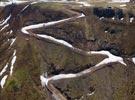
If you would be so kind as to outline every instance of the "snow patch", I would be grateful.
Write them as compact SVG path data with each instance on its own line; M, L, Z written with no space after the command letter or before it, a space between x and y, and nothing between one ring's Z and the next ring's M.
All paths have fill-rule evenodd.
M11 42L10 47L13 45L16 40L16 37L15 39L11 39Z
M3 7L10 4L9 2L0 2L0 6Z
M14 50L13 57L11 61L10 74L11 75L12 75L15 62L16 62L16 57L17 59L16 54L16 50Z
M132 60L135 65L135 57L133 58L132 59Z
M92 5L86 2L77 2L75 3L81 4L86 7L90 7Z
M95 91L91 92L93 93L88 93L87 96L89 96L94 95Z
M105 33L108 33L108 31L105 31Z
M112 20L115 20L115 17L112 17Z
M22 12L30 6L31 5L27 5L19 12Z
M121 21L125 19L123 18L120 19Z
M56 75L48 79L48 81L51 80L55 81L56 80L64 79L73 78L77 77L77 74L58 74L60 75Z
M48 85L48 82L52 80L54 81L57 80L64 79L73 78L77 77L77 74L58 74L60 75L56 75L52 77L48 78L45 78L42 74L40 77L41 83L43 87Z
M100 20L104 19L104 17L100 17Z
M73 47L71 44L63 40L57 39L54 38L54 37L46 35L42 35L38 34L36 35L42 38L48 39L53 41L64 45L71 48Z
M122 4L122 5L119 6L121 7L126 7L127 5L126 4Z
M48 85L48 79L41 75L40 78L42 87L44 87Z
M9 75L5 75L2 79L0 83L2 89L4 87L6 80L8 76Z
M5 73L7 68L8 68L8 62L4 67L0 73L0 76L4 75L2 74Z
M122 57L116 56L107 51L91 51L91 54L94 54L105 55L109 57L103 60L103 61L96 65L97 66L99 66L105 64L116 62L118 62L124 65L125 66L127 66L125 62L124 62Z
M134 17L131 17L130 19L130 23L132 23L134 19Z
M12 34L13 31L11 29L9 33Z
M131 2L129 1L131 0L112 0L112 2L121 3Z
M2 26L8 22L11 17L11 13L0 25L1 26Z
M22 28L21 31L26 34L30 34L29 33L27 30L33 29L40 28L45 26L45 23L41 23L39 24L27 26Z
M81 15L76 18L79 18L85 17L85 14L81 13Z
M6 24L0 31L1 32L2 31L10 25L8 24Z
M22 0L13 0L9 2L19 4L21 3L25 3L29 1L27 0L28 1L24 0L26 1Z
M21 3L25 3L29 1L27 1L15 0L8 0L8 2L2 2L1 0L0 5L1 6L3 7L9 5L13 3L20 4Z
M31 5L38 3L39 2L34 1L36 2L32 2Z
M0 20L0 24L4 22L4 20L2 20L1 22Z

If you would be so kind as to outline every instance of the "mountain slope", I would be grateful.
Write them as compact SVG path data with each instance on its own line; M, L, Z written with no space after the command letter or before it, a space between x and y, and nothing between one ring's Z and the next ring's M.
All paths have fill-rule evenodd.
M135 66L133 61L135 48L134 39L134 20L130 21L133 16L134 19L134 11L126 10L122 10L124 14L122 18L121 16L121 9L115 8L108 10L110 8L83 7L81 8L76 5L53 3L39 3L34 3L12 4L0 9L0 37L0 54L3 56L0 56L0 69L1 73L0 77L1 83L0 95L0 99L5 100L51 100L58 97L70 100L80 99L85 100L105 100L117 99L120 100L132 100L135 98L134 93L135 93L134 84L135 83L134 79L135 71L134 66ZM100 66L102 64L105 68L100 67L97 71L92 74L87 73L87 69L90 70ZM115 16L109 16L105 14L109 11L110 13L115 12ZM41 80L41 76L49 82L44 85L44 81ZM98 14L102 12L102 17ZM88 74L83 75L82 73L86 73ZM81 77L76 77L77 74ZM70 77L66 80L65 77ZM74 78L71 78L73 74ZM124 20L120 19L124 18Z

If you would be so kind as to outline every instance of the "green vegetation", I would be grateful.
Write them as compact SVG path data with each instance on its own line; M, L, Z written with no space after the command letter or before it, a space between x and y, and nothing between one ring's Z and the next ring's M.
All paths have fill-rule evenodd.
M34 4L33 6L42 8L43 9L47 8L48 9L59 10L63 8L64 8L63 4L57 3L36 3L38 4Z

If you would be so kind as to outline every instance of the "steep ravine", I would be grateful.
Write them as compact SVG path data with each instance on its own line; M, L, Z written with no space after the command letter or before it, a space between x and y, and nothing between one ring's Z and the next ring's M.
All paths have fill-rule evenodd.
M15 4L9 5L2 9L0 13L0 35L1 33L0 42L0 54L3 56L0 56L0 76L1 84L0 95L0 99L5 100L50 100L58 98L62 100L66 99L71 100L135 100L135 91L134 87L135 83L134 79L135 75L134 54L135 50L134 37L134 16L132 16L132 23L131 20L131 14L129 13L135 14L127 10L121 12L117 9L108 10L108 8L95 8L91 7L85 8L79 8L69 9L68 4L63 6L63 4L53 3L26 3L18 5ZM115 14L111 16L106 15L107 11ZM98 15L101 11L103 15ZM121 17L122 13L124 15Z

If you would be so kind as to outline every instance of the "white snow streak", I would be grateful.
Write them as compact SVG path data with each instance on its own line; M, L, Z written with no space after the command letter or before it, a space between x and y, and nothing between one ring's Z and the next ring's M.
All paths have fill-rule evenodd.
M57 75L47 78L45 78L42 74L40 77L41 83L44 88L45 84L47 86L49 81L61 80L62 79L74 78L80 76L81 76L90 72L92 70L89 69L87 69L83 71L75 74L69 73L71 74L61 74ZM94 67L98 67L104 65L115 62L118 62L124 65L125 66L127 66L125 62L124 63L123 58L113 55L109 52L107 51L91 51L87 53L89 54L93 54L106 55L109 57L107 58L106 58L102 61L94 66Z
M112 20L115 20L115 17L112 17Z
M44 24L46 23L41 23L39 24L27 26L22 28L21 31L26 34L28 34L30 33L26 30L39 28L46 26Z
M108 33L108 31L103 31L106 33Z
M85 16L82 12L81 15L76 18L80 18L85 17Z
M82 13L80 16L68 18L57 21L54 21L45 23L41 23L33 25L30 25L22 28L21 31L26 34L30 34L29 33L27 30L41 28L42 27L46 27L50 26L63 22L65 22L74 18L81 18L86 16Z
M27 5L19 12L22 12L30 6L31 5Z
M9 2L0 2L0 6L3 7L10 4Z
M8 62L4 67L0 73L0 76L4 75L2 74L5 73L7 68L8 68Z
M14 66L16 59L16 50L14 50L13 57L11 61L10 74L11 75L12 75Z
M40 78L42 87L44 87L48 85L48 79L41 75Z
M5 28L9 26L9 24L6 24L0 31L0 32L4 30Z
M13 0L13 2L10 0L12 4L13 3L19 4L28 2L28 0L27 1L25 0L26 1L22 0Z
M11 17L11 13L0 25L1 26L2 26L8 22Z
M53 0L52 1L50 0L51 1L47 0L38 0L41 2L50 2L63 3L67 3L68 4L73 3L85 6L86 7L88 7L92 5L90 4L89 3L84 1L80 2L73 1L61 0L62 1L58 0L60 1L56 0L57 1Z
M104 17L100 17L100 20L104 19Z
M45 35L43 35L37 34L37 36L47 39L51 40L55 42L59 43L71 48L73 47L71 44L63 40L57 39L51 36Z
M32 2L31 4L33 4L31 5L35 4L39 2Z
M4 6L2 7L9 5L13 3L19 4L24 3L29 1L27 1L15 0L11 1L13 0L9 0L8 2L2 2L1 0L0 5L0 6Z
M9 33L11 34L13 31L11 29Z
M16 40L16 39L17 38L13 39L12 38L10 46L12 46Z
M130 23L132 23L134 19L134 17L131 17L130 19Z
M48 78L45 78L42 74L40 77L41 83L44 88L45 84L47 86L49 81L53 81L63 79L74 78L78 76L75 74L58 74L60 75L56 75L52 77Z
M132 60L135 65L135 57L133 58L132 59Z
M91 92L93 93L88 93L87 96L89 96L94 95L95 91Z
M39 2L33 2L29 4L24 7L20 12L23 12L25 10L31 5L38 3Z
M96 54L103 55L107 55L109 57L103 60L103 61L96 65L97 66L99 66L105 64L116 62L118 62L126 66L127 66L125 62L124 62L122 57L116 56L112 54L108 51L91 51L91 54Z
M112 0L112 2L123 3L130 2L130 0Z
M0 24L4 22L4 20L2 20L1 22L0 20Z
M2 79L0 83L2 89L4 87L6 80L8 76L9 75L5 75Z
M85 2L77 2L75 3L81 4L86 7L90 7L91 5L89 3Z
M126 4L122 4L122 5L119 6L121 7L126 7L127 5Z
M12 75L15 62L16 62L16 50L14 50L13 57L11 61L10 74L11 75ZM2 79L0 83L1 87L2 88L3 88L5 83L8 76L9 75L5 75ZM4 75L2 74L5 73L8 67L9 63L7 63L4 67L0 73L0 76ZM12 39L12 41L11 45L15 42L16 38L14 39Z
M125 19L123 18L120 19L121 21Z

